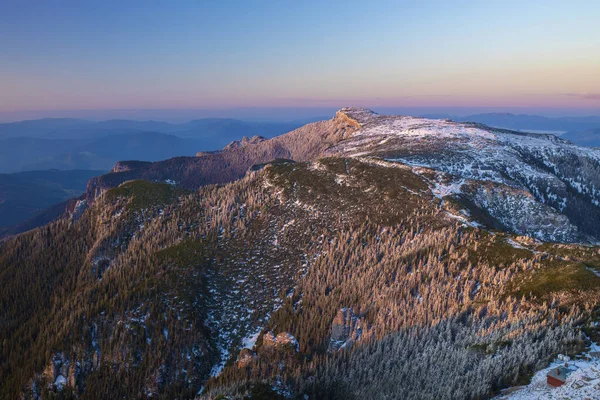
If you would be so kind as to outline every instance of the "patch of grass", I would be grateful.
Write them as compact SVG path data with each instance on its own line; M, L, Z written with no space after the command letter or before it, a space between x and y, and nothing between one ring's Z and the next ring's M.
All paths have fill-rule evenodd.
M355 179L354 185L359 187L368 184L380 190L387 192L397 190L406 192L405 188L417 191L421 190L425 191L429 188L422 178L408 170L375 166L352 159L338 158L331 157L318 160L322 168L320 171L313 171L309 169L307 164L294 164L286 163L274 164L268 176L284 189L288 190L292 189L295 183L300 187L306 187L323 194L330 192L339 193L339 189L335 182L336 176L347 176Z
M562 292L575 293L581 291L597 291L600 287L600 278L586 268L584 264L578 263L570 263L561 261L553 263L549 266L524 273L509 284L509 294L519 297L524 296L547 300L552 298L555 293Z
M410 170L406 169L390 167L389 168L381 167L374 167L368 164L357 162L353 167L361 178L365 181L375 185L379 189L389 191L400 191L404 192L408 189L418 192L422 191L429 192L429 188L424 179Z
M499 234L493 235L481 230L481 239L477 250L469 250L469 261L474 264L481 263L486 263L490 265L494 265L500 268L513 263L516 261L531 258L534 253L528 249L516 248L506 241L509 237Z
M120 197L132 198L128 206L132 210L137 210L167 204L173 200L177 194L183 193L183 191L165 183L160 183L143 180L128 181L115 188L108 190L105 195L106 199L110 201Z
M181 266L194 265L206 258L207 249L204 243L198 240L188 240L174 246L158 251L156 254L160 262L170 262Z
M267 172L267 177L270 182L282 189L283 193L288 200L298 200L303 203L315 206L321 210L334 211L347 220L369 219L386 226L400 224L421 209L426 216L425 210L434 208L431 195L423 178L413 173L410 169L378 166L352 159L338 158L323 158L314 169L307 163L272 165ZM430 217L426 223L430 226L443 226L444 222L438 218Z
M293 160L280 158L278 158L271 161L264 163L255 164L250 167L251 172L252 171L257 171L262 169L268 165L291 165L297 163Z
M582 263L591 268L599 272L600 272L600 247L596 246L588 246L565 244L544 243L536 248L537 251L543 252L563 258L567 260L570 260Z

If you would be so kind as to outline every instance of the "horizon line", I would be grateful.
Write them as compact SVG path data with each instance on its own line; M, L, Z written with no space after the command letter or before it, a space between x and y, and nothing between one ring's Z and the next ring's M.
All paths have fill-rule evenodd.
M344 107L358 107L372 110L381 113L388 113L392 115L401 110L413 112L415 116L426 114L444 114L451 117L462 117L481 114L505 114L538 116L547 118L590 117L600 117L600 107L565 107L505 106L353 106L302 106L247 106L204 108L93 108L71 109L40 109L0 111L0 123L12 123L48 119L76 119L97 122L115 120L149 121L175 123L184 123L199 119L233 119L249 121L295 121L320 117L328 117ZM93 114L109 114L111 113L119 114L136 113L173 113L173 115L142 116L126 115L105 116ZM261 115L259 113L284 111L292 114L284 115ZM187 113L202 113L208 115L188 116L180 115ZM248 115L235 115L236 112ZM251 113L258 112L257 116Z

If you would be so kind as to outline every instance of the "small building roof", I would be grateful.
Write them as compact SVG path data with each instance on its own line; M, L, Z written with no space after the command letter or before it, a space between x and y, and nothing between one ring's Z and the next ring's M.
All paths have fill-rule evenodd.
M551 377L559 380L563 382L565 382L569 374L570 374L576 370L570 368L566 366L560 366L550 370L546 376Z

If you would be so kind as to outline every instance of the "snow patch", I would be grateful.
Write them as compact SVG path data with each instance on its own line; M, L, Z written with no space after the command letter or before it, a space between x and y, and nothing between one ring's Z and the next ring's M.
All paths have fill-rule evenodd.
M263 328L259 328L255 333L251 334L242 340L242 348L250 349L250 350L254 347L262 329Z
M62 375L58 375L58 376L55 381L54 384L59 391L63 390L64 387L67 383L67 379Z
M435 197L442 199L446 196L457 194L461 193L461 188L464 183L464 180L461 180L457 182L452 182L447 184L437 183L435 185L431 190Z
M600 346L593 344L591 350L581 359L568 362L569 366L576 370L568 375L565 384L557 388L551 386L547 384L547 374L553 369L559 366L564 365L564 361L558 358L548 367L536 373L533 377L530 384L521 388L513 388L511 393L497 397L498 400L526 400L549 399L600 399L600 358L595 355L600 354Z

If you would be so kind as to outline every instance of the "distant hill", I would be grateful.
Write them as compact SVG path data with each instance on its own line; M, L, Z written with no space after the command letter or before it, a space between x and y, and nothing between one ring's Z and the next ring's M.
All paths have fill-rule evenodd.
M33 171L11 174L0 174L0 229L21 224L49 207L81 195L85 190L87 182L92 177L103 174L105 170L85 170L65 171L51 170L49 171ZM64 205L61 210L64 212Z
M30 170L61 169L109 169L119 160L157 161L178 156L191 156L200 151L208 151L220 149L229 143L245 136L251 137L258 135L269 138L291 131L303 125L306 121L288 122L248 122L232 119L211 119L194 120L184 124L171 124L166 122L121 120L112 120L99 122L71 119L49 119L25 121L0 125L0 173L9 173Z
M79 141L67 151L53 152L48 157L30 159L22 164L21 169L26 170L59 169L65 170L70 169L110 169L119 159L134 159L150 161L155 161L181 155L193 155L196 149L207 145L196 139L184 139L176 136L159 133L145 132L143 133L131 133L119 135L112 135L94 139L86 139ZM60 143L63 139L57 139Z
M600 146L600 127L595 129L591 129L580 131L576 131L568 132L561 136L561 137L581 146L597 147Z
M166 133L188 138L217 138L223 134L232 140L247 136L261 135L266 137L270 137L290 131L316 119L309 119L286 122L248 122L235 119L219 118L209 118L193 120L186 123L176 124L159 121L109 120L99 122L76 119L62 119L46 118L48 119L31 120L0 124L0 139L23 137L54 139L72 139L95 138L109 135L146 132Z
M95 124L91 121L77 119L58 118L43 118L45 119L27 120L18 122L6 123L0 124L0 138L31 137L49 137L53 132L70 131L77 130Z
M541 131L558 134L570 131L578 131L596 128L600 128L600 116L580 117L570 117L552 118L534 115L503 113L484 113L460 117L443 114L432 114L424 115L422 117L440 119L451 119L458 122L472 122L481 123L489 126L520 131Z
M28 137L19 137L0 140L0 173L6 173L22 171L25 165L53 156L70 152L71 150L79 145L86 143L84 140L64 139L48 139Z
M0 140L0 172L8 173L31 170L59 169L64 170L76 169L109 170L119 159L137 159L151 161L155 161L181 155L193 155L199 149L212 146L209 142L196 139L184 139L171 135L149 132L142 133L129 133L118 135L111 135L98 138L70 139L22 138L13 138Z

